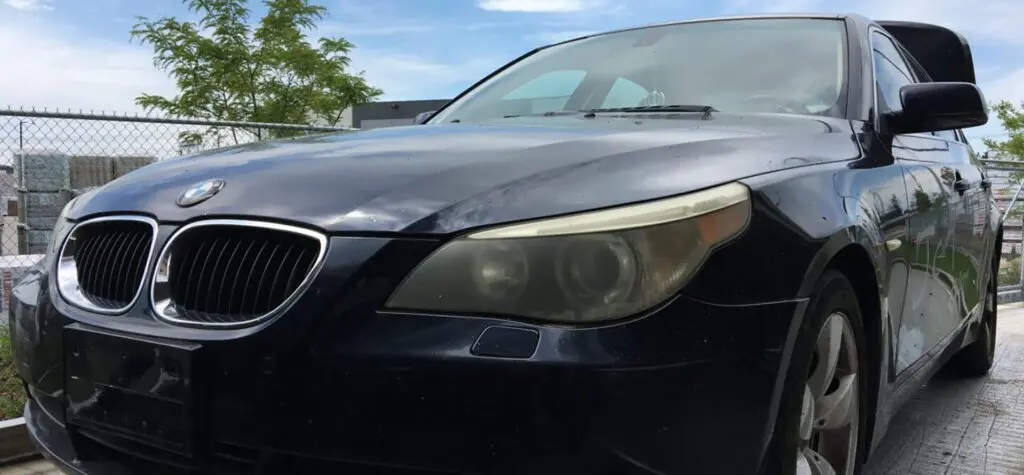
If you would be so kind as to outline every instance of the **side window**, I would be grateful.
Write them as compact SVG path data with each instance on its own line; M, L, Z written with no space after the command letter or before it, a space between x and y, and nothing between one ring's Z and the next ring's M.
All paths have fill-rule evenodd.
M585 70L559 70L543 74L529 81L506 94L501 100L506 101L524 102L524 107L528 108L530 113L539 113L562 110L574 92L582 82L586 74Z
M914 76L897 49L890 39L878 33L872 33L873 58L876 86L878 93L879 108L881 113L901 110L901 105L899 90L903 85L915 83Z
M645 88L632 81L618 77L613 84L601 106L603 108L633 107L639 105L650 94Z

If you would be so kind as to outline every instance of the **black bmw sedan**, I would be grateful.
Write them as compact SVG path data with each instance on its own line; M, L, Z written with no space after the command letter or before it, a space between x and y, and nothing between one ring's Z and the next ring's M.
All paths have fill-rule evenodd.
M40 450L70 473L435 474L854 474L885 433L892 414L941 366L969 377L983 376L992 364L996 319L993 294L1003 228L985 174L961 130L988 120L968 46L960 35L940 26L810 15L719 18L628 29L584 37L531 51L480 81L417 125L227 148L153 164L76 198L64 211L45 260L16 287L12 333L16 368L29 393L25 421Z

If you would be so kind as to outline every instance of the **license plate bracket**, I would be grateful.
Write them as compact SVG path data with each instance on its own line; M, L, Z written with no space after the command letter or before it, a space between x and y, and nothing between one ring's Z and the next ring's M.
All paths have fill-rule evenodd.
M139 442L190 457L195 453L195 405L193 372L197 353L202 345L119 333L76 323L64 327L64 349L65 415L68 424L79 428L127 437Z

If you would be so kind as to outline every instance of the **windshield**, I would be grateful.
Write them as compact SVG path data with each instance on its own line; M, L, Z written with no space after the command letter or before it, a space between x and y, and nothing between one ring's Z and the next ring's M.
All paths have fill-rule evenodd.
M596 36L543 49L502 71L451 104L428 122L478 122L510 116L533 115L590 109L669 105L706 105L725 112L771 112L840 115L845 81L845 26L841 20L775 18L709 21L651 27Z

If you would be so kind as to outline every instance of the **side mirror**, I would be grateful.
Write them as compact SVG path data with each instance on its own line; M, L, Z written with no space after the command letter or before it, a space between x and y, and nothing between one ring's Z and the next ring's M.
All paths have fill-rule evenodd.
M979 126L988 123L988 107L982 92L975 84L964 82L934 82L904 85L900 88L902 111L895 112L888 116L891 132L899 134L939 131Z
M420 125L425 123L436 111L432 110L433 111L428 111L422 112L416 115L414 121L414 125Z

